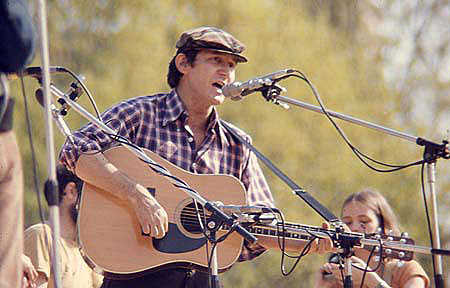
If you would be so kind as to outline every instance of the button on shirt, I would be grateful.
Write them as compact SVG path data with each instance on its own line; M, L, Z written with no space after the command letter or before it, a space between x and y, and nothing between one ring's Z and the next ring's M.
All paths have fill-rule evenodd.
M235 176L242 182L247 191L248 205L255 205L274 206L273 198L267 183L255 156L251 151L242 144L220 123L215 107L209 118L204 141L197 147L187 121L189 116L176 92L172 90L171 92L129 99L114 106L105 112L102 116L103 122L116 131L118 135L126 138L135 144L156 153L182 169L199 174L226 174ZM60 161L73 171L81 153L91 153L95 151L103 151L118 144L107 134L93 124L89 123L73 134L74 142L66 141L60 153ZM250 142L250 137L241 130L234 126L229 124L237 133Z

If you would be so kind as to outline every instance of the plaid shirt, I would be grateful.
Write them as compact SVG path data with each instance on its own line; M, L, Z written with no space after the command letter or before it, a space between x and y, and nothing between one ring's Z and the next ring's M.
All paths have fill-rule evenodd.
M190 128L187 124L188 114L174 89L170 93L159 94L134 98L122 102L106 111L102 116L103 121L119 135L128 139L133 143L156 153L182 169L199 174L226 174L235 176L243 183L247 191L249 205L255 205L274 206L274 200L257 160L256 156L236 139L221 125L216 109L210 116L206 131L206 136L202 144L197 148ZM69 140L63 146L60 155L60 161L70 169L75 170L75 164L81 153L97 151L103 151L117 144L114 140L91 122L73 134L75 144L73 146ZM259 248L249 253L244 250L239 260L248 260L262 253ZM250 142L250 137L236 127L232 126L243 138Z

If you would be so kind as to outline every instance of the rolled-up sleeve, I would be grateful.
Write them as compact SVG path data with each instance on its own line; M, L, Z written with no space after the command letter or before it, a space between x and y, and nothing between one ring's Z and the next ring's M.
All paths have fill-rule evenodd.
M113 146L117 143L114 136L119 136L134 142L135 132L141 120L140 117L140 110L133 107L131 103L123 102L103 113L102 115L102 119L105 124L116 132L114 135L110 135L92 123L89 123L72 134L73 143L67 138L60 151L59 158L60 162L74 172L77 161L82 153L92 153L101 152Z

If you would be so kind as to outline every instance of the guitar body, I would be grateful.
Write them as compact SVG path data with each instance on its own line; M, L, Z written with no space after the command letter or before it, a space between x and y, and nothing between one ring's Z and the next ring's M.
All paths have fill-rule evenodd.
M208 267L206 252L206 239L200 231L195 209L189 196L182 190L176 187L165 177L155 172L124 147L114 147L103 153L117 168L148 189L168 213L169 229L165 237L159 240L143 234L139 223L134 211L127 201L122 200L103 190L89 183L85 183L82 191L78 221L78 237L82 252L87 262L97 271L102 272L110 277L125 278L131 274L140 274L159 269L166 265L184 267L191 266ZM225 204L246 205L246 192L241 182L235 177L228 175L206 175L194 174L179 168L156 154L146 150L146 154L155 162L165 167L173 175L184 181L207 200L220 201ZM216 248L218 261L218 266L221 271L225 270L235 262L240 254L243 242L242 238L234 231L225 241L218 244ZM218 238L226 232L218 232Z

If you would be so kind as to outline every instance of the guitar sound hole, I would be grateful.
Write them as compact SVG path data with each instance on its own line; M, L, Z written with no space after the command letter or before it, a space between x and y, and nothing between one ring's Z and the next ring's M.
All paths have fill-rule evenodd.
M181 223L184 229L189 232L193 234L201 234L202 232L201 228L198 221L197 212L194 203L190 203L190 204L184 207L181 213ZM200 204L197 204L198 209L201 219L203 220L204 213L203 208Z

